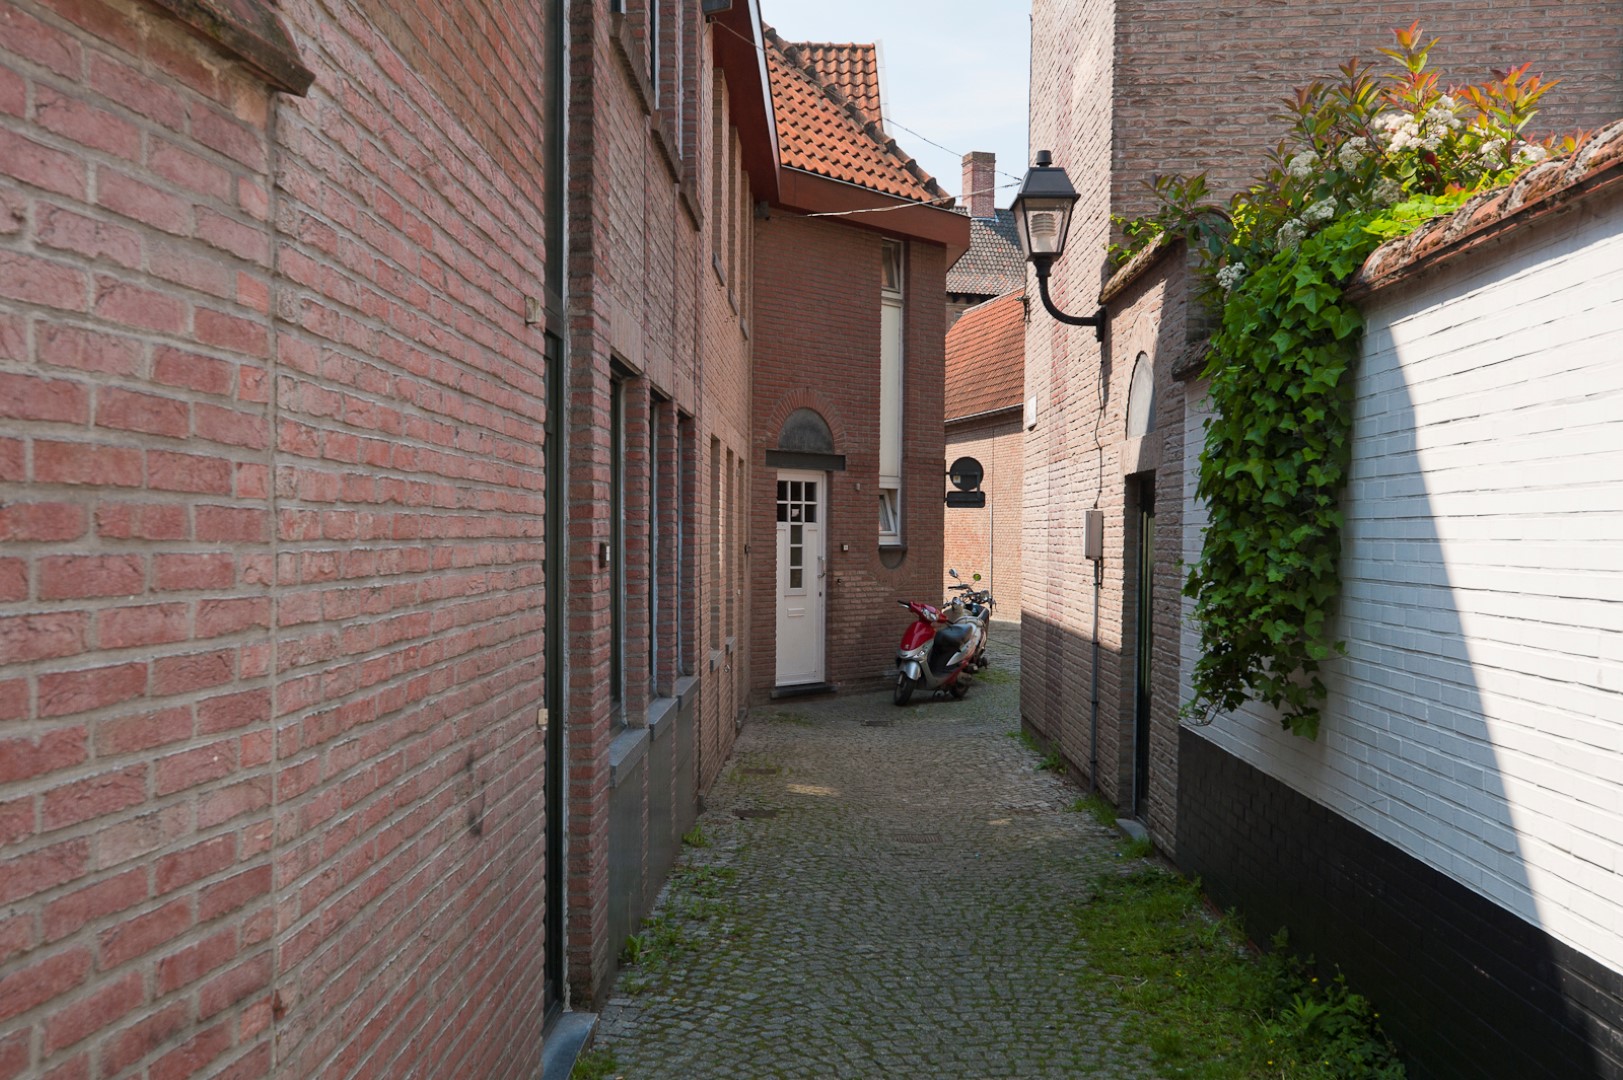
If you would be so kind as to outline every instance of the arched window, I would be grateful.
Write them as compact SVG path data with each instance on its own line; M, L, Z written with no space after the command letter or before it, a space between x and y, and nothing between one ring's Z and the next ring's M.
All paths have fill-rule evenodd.
M1146 353L1141 352L1136 360L1130 383L1126 421L1126 435L1131 439L1155 433L1156 425L1156 388L1153 364Z
M825 420L814 410L802 407L797 409L786 419L780 434L778 450L833 454L835 450L834 438Z

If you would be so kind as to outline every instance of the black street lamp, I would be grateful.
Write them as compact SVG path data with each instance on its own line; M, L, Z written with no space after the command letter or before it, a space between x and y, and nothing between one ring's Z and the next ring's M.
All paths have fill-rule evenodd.
M1068 325L1094 327L1098 341L1103 341L1108 314L1102 306L1092 317L1066 315L1057 308L1050 297L1048 281L1052 265L1064 252L1073 208L1079 197L1063 168L1053 166L1050 151L1038 151L1034 166L1027 173L1012 207L1020 243L1036 273L1040 296L1045 308L1054 319Z

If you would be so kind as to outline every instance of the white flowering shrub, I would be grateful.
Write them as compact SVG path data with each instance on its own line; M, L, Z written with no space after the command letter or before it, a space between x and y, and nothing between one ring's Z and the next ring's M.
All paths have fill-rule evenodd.
M1297 250L1305 239L1347 214L1376 214L1413 196L1448 197L1499 186L1556 151L1572 149L1575 139L1533 141L1525 131L1542 97L1555 83L1529 73L1527 65L1500 72L1480 84L1448 87L1427 67L1435 40L1423 41L1419 23L1395 32L1395 48L1380 50L1390 63L1383 73L1355 58L1340 68L1338 77L1299 88L1285 99L1288 134L1267 157L1264 174L1221 209L1205 203L1206 179L1156 176L1150 181L1160 205L1154 216L1121 224L1126 241L1111 252L1122 263L1139 247L1167 230L1186 236L1201 256L1208 279L1208 299L1219 302L1240 278L1216 276L1225 267L1238 265L1250 271L1279 252Z

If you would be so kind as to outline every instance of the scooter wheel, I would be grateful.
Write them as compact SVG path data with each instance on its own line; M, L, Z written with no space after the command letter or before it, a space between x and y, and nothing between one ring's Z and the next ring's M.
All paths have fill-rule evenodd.
M907 705L917 684L904 673L899 673L893 692L893 703L898 706Z
M951 696L956 700L961 700L967 695L969 688L969 683L961 677L950 689Z

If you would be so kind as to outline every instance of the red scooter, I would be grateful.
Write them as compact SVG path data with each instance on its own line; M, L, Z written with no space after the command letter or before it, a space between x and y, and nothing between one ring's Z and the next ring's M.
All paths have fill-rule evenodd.
M893 694L893 702L898 706L907 704L915 689L949 693L956 699L964 698L971 681L966 669L979 644L980 636L973 622L948 622L936 607L918 602L897 601L915 615L916 619L906 630L897 653L897 678Z

